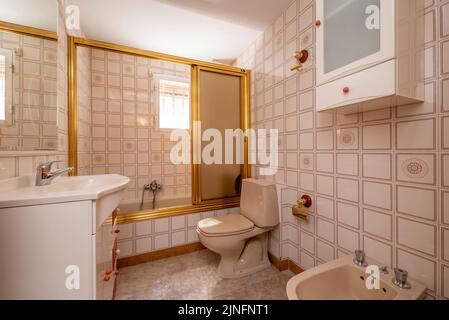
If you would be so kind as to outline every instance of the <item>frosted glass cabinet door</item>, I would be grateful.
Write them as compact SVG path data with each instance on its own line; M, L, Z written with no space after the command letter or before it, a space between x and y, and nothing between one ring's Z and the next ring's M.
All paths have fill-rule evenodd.
M394 58L394 12L395 0L317 0L317 36L317 85L321 84L385 61Z

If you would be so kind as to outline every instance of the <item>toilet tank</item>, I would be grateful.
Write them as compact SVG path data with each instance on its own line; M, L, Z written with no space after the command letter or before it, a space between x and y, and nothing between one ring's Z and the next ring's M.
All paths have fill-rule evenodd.
M242 187L240 205L241 214L251 220L257 227L264 228L273 227L279 224L278 200L277 197L276 187L274 183L266 181L253 179L245 179L242 183Z

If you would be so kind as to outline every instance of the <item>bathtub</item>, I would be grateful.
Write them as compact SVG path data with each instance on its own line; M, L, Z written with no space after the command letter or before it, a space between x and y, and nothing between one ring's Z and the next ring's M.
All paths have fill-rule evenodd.
M153 209L151 200L145 200L142 209L140 209L141 201L127 201L120 203L119 207L120 211L120 214L134 213L142 211L148 211ZM158 209L190 205L192 204L192 200L189 196L189 198L162 199L157 199L155 205L154 209Z

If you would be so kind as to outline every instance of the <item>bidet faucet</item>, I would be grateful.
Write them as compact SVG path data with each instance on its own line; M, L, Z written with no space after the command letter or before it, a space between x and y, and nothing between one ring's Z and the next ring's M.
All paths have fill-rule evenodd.
M73 172L74 168L70 167L58 170L54 172L50 172L53 164L56 163L63 162L61 161L53 161L41 164L38 165L36 175L36 186L44 186L50 184L53 179L61 175L68 173Z
M404 269L399 268L395 268L394 270L395 276L392 280L393 284L397 286L402 289L410 289L411 287L410 283L408 281L408 272Z
M355 253L355 257L353 260L354 264L358 265L356 266L367 267L368 265L365 259L366 256L364 251L360 250L356 250Z

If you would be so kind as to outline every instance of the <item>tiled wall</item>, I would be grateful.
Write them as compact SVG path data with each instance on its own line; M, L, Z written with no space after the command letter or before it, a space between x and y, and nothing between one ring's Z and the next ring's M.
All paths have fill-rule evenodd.
M13 50L20 49L21 53L16 54L14 66L14 88L13 103L15 107L15 125L0 127L0 149L18 150L49 149L57 149L56 109L57 105L56 83L57 79L57 43L53 41L4 31L0 31L0 47Z
M174 143L170 141L170 130L158 130L156 117L157 113L157 99L154 80L156 75L169 75L189 79L190 73L188 66L99 50L93 49L91 65L92 71L92 174L117 173L127 176L131 179L125 201L140 200L143 185L155 179L162 184L162 190L158 195L159 199L168 198L185 198L191 196L190 167L186 165L173 165L170 160L169 153Z
M331 113L317 113L314 109L314 27L315 5L313 0L298 0L293 3L237 61L237 66L252 69L252 119L254 128L277 128L280 132L280 169L273 180L284 186L281 202L283 207L281 228L272 233L269 250L283 258L289 258L306 269L361 248L370 256L389 266L400 266L408 270L412 276L424 283L432 296L449 298L449 1L427 0L425 17L426 31L425 69L426 73L426 103L339 117ZM314 205L309 223L298 220L291 215L291 206L301 194L313 195ZM307 48L312 56L301 73L291 72L289 68L295 65L294 52Z
M120 250L120 258L137 255L192 243L199 242L196 230L197 222L206 218L238 212L238 208L233 208L186 215L172 217L126 224L120 224L120 230L118 247Z

